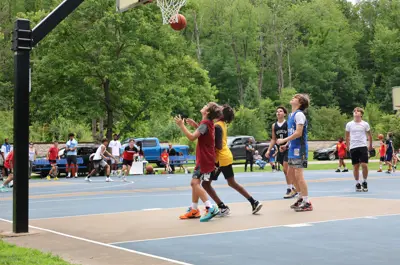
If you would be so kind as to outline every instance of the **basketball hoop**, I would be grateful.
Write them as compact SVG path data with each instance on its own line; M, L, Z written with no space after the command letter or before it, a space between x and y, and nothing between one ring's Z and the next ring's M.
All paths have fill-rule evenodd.
M163 24L167 24L178 23L178 14L180 9L186 2L186 0L157 0L157 4L161 10L163 19Z

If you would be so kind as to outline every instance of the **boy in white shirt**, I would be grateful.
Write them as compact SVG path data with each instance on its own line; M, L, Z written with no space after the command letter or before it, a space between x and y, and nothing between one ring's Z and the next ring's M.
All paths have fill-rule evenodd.
M373 149L372 146L372 134L368 122L361 120L364 113L363 109L359 107L356 107L353 112L354 120L347 123L346 128L346 145L350 152L353 168L353 174L356 181L356 191L359 192L363 191L366 192L368 191L367 179L368 175L368 169L369 151ZM360 163L362 168L363 180L362 185L359 177L359 173ZM367 148L367 138L368 137L369 144Z
M120 159L120 150L122 146L120 141L117 139L119 138L117 134L114 134L114 140L112 140L109 144L110 149L111 147L111 151L112 155L116 158L116 160L112 159L111 164L112 162L111 171L111 175L115 176L117 174L118 166Z

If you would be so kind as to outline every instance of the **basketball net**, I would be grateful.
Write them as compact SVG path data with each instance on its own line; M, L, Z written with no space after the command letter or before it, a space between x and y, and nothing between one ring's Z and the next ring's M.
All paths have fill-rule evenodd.
M177 16L181 7L186 4L186 0L157 0L157 4L161 10L163 19L163 24L167 24L178 23L178 16Z

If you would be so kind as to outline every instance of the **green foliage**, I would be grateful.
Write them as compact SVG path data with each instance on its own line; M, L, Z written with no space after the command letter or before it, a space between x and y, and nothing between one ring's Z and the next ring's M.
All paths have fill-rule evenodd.
M337 140L340 136L345 137L345 126L348 121L348 117L345 115L340 113L339 107L328 108L330 107L322 107L320 108L316 108L312 110L311 115L312 123L310 123L310 140L322 139L327 140Z
M235 113L235 119L229 127L228 134L231 135L249 135L253 136L257 140L263 140L268 139L268 133L265 125L263 121L258 118L256 110L249 109L241 105Z
M5 138L8 138L10 142L13 142L13 112L11 111L0 111L0 122L1 126L0 131L0 140L1 144L3 142Z
M393 118L391 87L400 85L400 29L399 24L400 2L387 0L361 1L355 6L347 1L327 0L302 1L284 0L189 0L182 10L188 21L188 27L179 33L161 24L160 8L153 4L122 13L115 12L115 1L103 0L87 0L59 25L33 50L31 60L32 74L31 113L31 140L43 141L64 140L67 130L75 129L82 141L92 140L90 126L92 119L102 119L109 133L113 130L127 136L155 136L164 141L182 141L182 135L171 118L178 114L200 120L199 110L208 102L228 103L239 111L229 134L253 134L259 139L265 139L275 118L275 108L282 104L290 111L289 99L297 92L310 94L312 105L307 113L310 124L311 139L336 138L347 121L343 118L357 106L365 106L365 119L369 121L375 133L388 129L381 121ZM14 19L18 17L30 19L33 28L62 0L0 0L0 108L1 120L0 136L12 138L13 80L13 54L10 48Z

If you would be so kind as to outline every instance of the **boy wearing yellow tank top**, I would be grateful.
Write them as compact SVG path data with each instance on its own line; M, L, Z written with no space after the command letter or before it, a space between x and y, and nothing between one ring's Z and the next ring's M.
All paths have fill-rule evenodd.
M229 214L230 210L228 206L224 204L210 183L214 180L218 180L218 176L222 172L230 187L237 191L249 201L252 207L252 213L255 214L262 208L262 204L256 200L245 190L243 186L236 182L234 175L232 164L233 164L233 156L227 144L227 125L234 120L234 110L228 105L226 104L222 106L222 116L215 124L215 139L216 161L216 169L211 176L210 181L202 182L203 187L218 206L220 209L220 216L225 216ZM196 127L197 125L193 120L189 119L187 121L191 126Z

